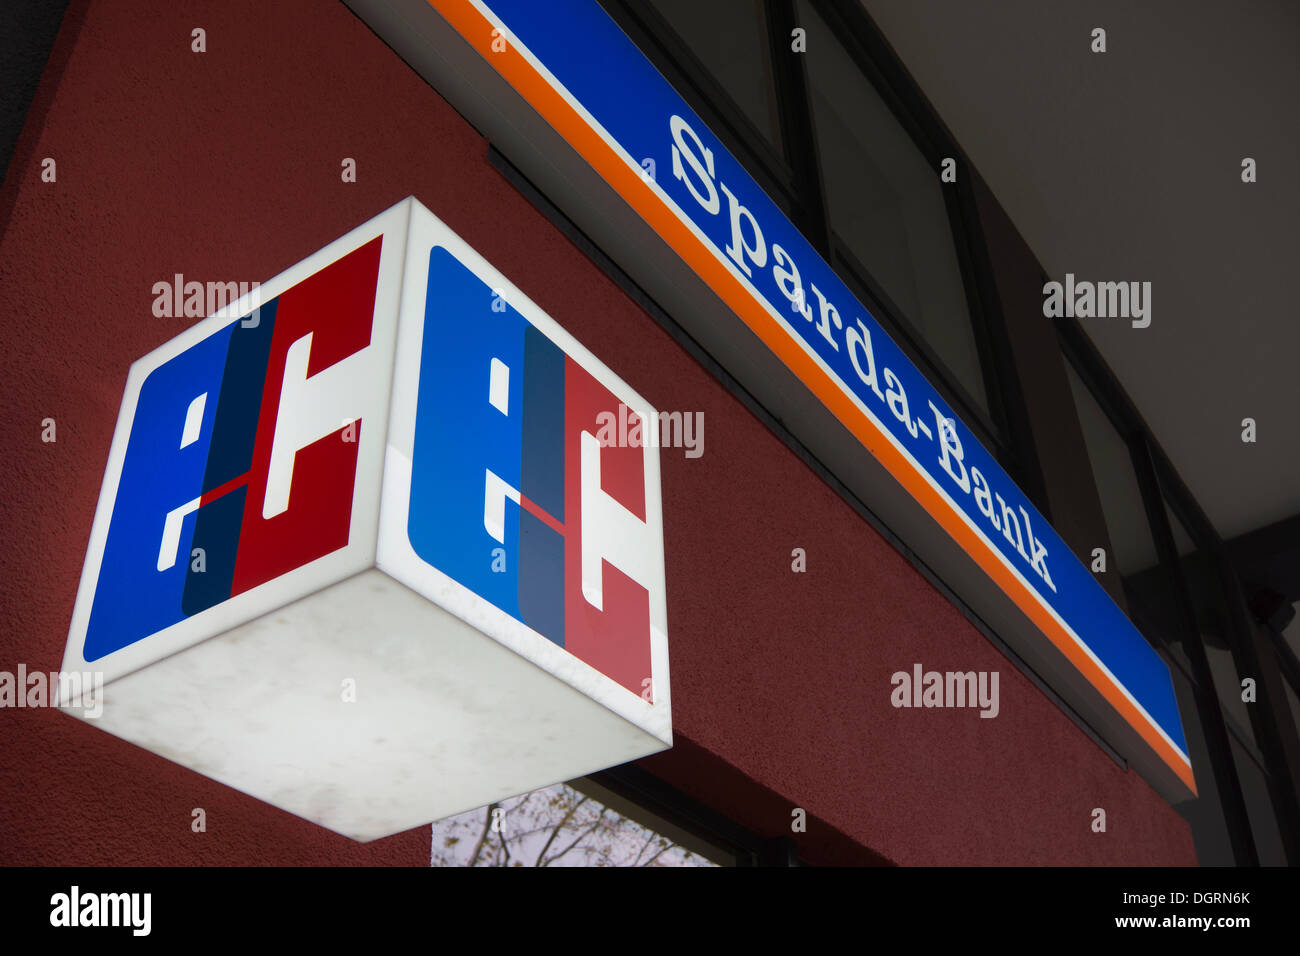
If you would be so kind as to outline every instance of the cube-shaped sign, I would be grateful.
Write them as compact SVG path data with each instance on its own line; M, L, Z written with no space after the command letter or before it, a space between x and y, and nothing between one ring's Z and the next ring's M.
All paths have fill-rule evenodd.
M368 840L665 749L672 745L658 448L626 423L657 422L656 411L417 201L407 199L135 362L130 371L88 548L63 664L64 673L102 674L102 701L62 694L63 709L171 760L357 840Z

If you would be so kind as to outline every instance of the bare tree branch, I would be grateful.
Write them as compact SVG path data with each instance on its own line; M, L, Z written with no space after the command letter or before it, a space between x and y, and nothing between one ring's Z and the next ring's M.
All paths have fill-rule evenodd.
M508 846L508 841L503 827L503 831L499 834L502 852L504 855L504 860L497 865L504 866L509 866L511 858Z
M569 846L549 860L539 863L540 866L548 866L555 861L561 858L571 850L587 836L599 826L605 815L607 808L602 807L600 813L595 822L578 836Z
M473 868L478 858L479 854L487 839L491 827L493 810L496 808L497 804L493 803L486 808L486 817L483 830L477 842L473 852L467 865Z
M676 843L669 842L645 862L641 866L646 867L650 866L660 855L676 846Z
M584 794L582 799L568 809L564 816L554 828L538 856L535 866L541 866L545 865L542 861L554 840L556 836L563 828L572 817L575 812L587 801L588 797Z
M656 834L652 831L649 831L645 842L642 846L633 860L632 866L637 866L643 853L653 840Z

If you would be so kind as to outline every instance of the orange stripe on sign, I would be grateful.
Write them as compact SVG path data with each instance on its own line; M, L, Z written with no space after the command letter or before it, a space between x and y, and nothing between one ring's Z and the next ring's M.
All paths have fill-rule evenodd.
M1006 567L1000 554L981 538L872 421L854 403L717 257L707 244L695 235L620 156L511 44L499 52L492 49L494 25L466 0L427 0L595 170L629 204L862 443L1077 668L1195 794L1195 784L1190 765L1042 605L1039 598Z

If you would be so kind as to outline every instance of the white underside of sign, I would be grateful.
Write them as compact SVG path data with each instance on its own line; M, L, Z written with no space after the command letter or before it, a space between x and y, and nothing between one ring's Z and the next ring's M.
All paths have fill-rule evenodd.
M667 745L379 571L372 569L106 685L102 715L88 723L266 802L361 842L383 837L551 783L563 781L664 750Z

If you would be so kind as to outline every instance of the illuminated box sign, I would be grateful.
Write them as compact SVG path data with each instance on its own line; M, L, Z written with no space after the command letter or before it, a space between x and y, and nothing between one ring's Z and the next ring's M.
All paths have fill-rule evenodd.
M427 0L675 251L892 474L1121 716L1174 778L1194 794L1195 786L1169 669L1006 473L792 224L594 0L568 0L540 5L529 0Z
M130 372L78 594L63 667L104 672L102 728L283 808L359 839L370 839L652 753L672 745L657 447L601 444L602 415L655 418L654 410L416 201L406 200L135 363Z

